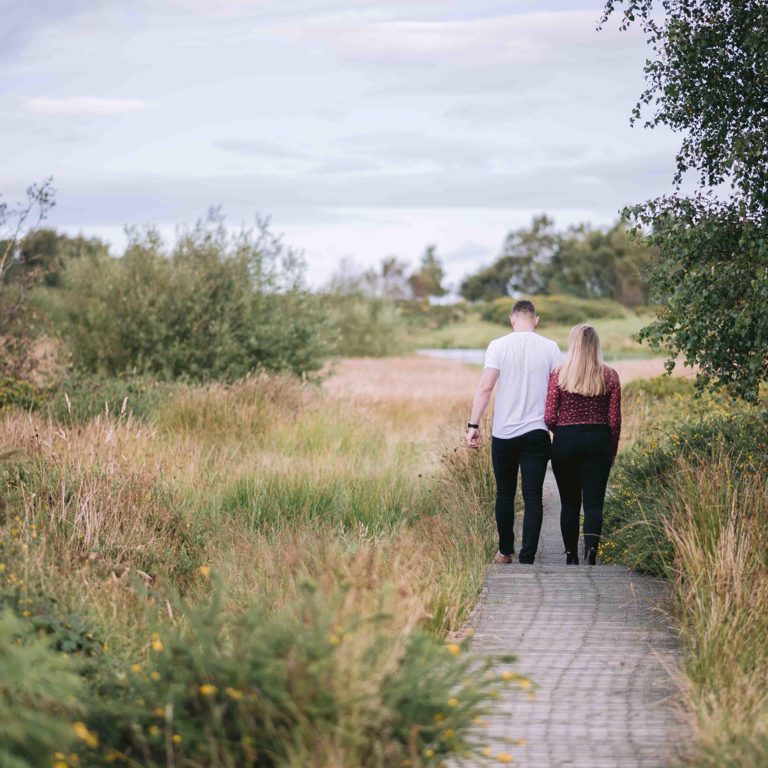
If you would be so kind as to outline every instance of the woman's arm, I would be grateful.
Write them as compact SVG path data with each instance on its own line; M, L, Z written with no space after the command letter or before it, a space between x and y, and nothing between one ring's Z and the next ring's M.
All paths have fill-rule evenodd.
M560 391L558 383L559 370L554 370L550 376L549 380L546 400L544 420L549 430L553 431L558 422L560 399Z
M611 433L612 451L612 458L615 460L618 448L621 431L622 422L621 403L621 384L617 373L613 370L610 392L608 415L608 421Z

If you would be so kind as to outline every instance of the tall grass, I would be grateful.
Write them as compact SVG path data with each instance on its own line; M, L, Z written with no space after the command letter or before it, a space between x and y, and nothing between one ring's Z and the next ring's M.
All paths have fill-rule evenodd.
M606 511L605 555L670 579L684 653L683 693L695 738L687 761L694 766L742 768L768 764L768 549L768 415L759 407L747 407L711 395L695 401L683 384L632 384L626 404L635 445L619 458Z
M694 466L684 463L667 491L671 512L664 529L674 549L673 575L679 617L686 649L686 697L695 722L697 744L694 765L741 768L768 764L768 552L768 484L765 473L735 473L728 455L718 454L712 463Z
M83 698L83 728L61 744L90 765L174 766L343 766L436 765L447 755L479 756L474 723L499 681L485 679L457 644L444 649L445 638L458 630L476 599L492 546L489 455L461 450L452 426L463 421L453 410L462 399L452 390L441 399L409 391L407 397L337 396L280 376L257 376L230 385L174 386L138 418L128 405L82 419L75 390L62 417L10 411L1 414L2 465L0 600L50 636L55 647L73 654L90 684ZM268 702L252 698L251 687L274 691Z

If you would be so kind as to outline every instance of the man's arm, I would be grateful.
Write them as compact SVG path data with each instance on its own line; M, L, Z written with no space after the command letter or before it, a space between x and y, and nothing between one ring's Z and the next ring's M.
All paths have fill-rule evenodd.
M500 372L497 368L484 368L474 394L473 403L469 423L475 424L479 424L482 417L489 403L494 388L499 377ZM479 429L470 427L467 430L466 440L470 448L479 448Z

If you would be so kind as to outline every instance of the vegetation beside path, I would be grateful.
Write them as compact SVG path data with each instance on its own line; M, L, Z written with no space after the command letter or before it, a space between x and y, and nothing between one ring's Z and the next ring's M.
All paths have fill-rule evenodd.
M59 393L53 406L9 407L0 413L0 603L0 690L7 705L0 712L0 764L12 766L300 766L438 766L447 755L469 755L471 765L482 764L477 723L498 687L528 684L512 675L484 677L462 644L448 641L475 601L492 548L491 477L487 456L452 450L455 433L440 436L440 426L467 405L449 392L381 397L380 391L344 398L287 377L261 375L227 385L204 386L113 380L100 393L112 400L96 409L99 390L95 382Z
M690 757L691 765L742 768L768 764L768 561L765 543L768 537L768 403L763 397L756 406L735 402L723 395L707 395L694 399L692 384L677 378L630 383L624 391L628 438L635 446L619 454L606 513L604 557L669 579L673 589L674 608L685 652L684 698L693 726L695 745Z

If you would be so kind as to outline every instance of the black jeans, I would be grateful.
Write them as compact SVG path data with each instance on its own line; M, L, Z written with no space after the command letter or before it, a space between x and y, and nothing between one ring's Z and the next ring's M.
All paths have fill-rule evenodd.
M611 437L609 425L604 424L563 425L555 428L552 449L552 464L561 500L561 531L566 551L577 555L579 532L579 516L582 504L584 508L584 540L585 552L591 548L597 549L602 530L605 493L612 462Z
M525 508L523 522L522 545L518 558L521 563L533 563L537 549L542 520L542 496L543 484L551 449L549 434L546 430L535 430L510 439L492 437L492 459L496 485L495 513L499 537L499 552L506 555L514 554L514 520L518 473L519 468L522 478L522 491Z

